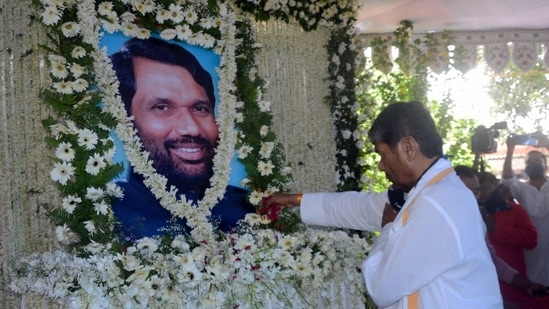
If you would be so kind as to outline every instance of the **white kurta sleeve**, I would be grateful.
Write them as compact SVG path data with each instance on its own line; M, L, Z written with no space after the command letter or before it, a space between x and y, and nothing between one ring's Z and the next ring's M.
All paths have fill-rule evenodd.
M360 230L377 231L381 230L381 220L384 206L388 201L387 193L345 192L339 192L337 193L305 193L302 198L300 210L303 222L312 225L328 226Z

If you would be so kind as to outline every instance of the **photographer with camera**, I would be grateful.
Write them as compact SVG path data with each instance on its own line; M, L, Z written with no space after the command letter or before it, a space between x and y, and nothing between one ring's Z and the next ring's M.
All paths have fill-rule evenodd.
M549 287L549 181L547 181L547 158L540 150L533 150L528 153L526 157L526 161L525 172L529 178L528 182L521 182L513 172L512 163L515 146L519 144L524 144L526 140L530 140L534 147L540 148L544 147L549 150L549 138L540 132L531 134L530 139L517 135L510 135L506 140L507 148L507 152L503 167L501 183L509 187L513 196L525 208L538 232L538 244L534 249L525 251L527 274L528 278Z

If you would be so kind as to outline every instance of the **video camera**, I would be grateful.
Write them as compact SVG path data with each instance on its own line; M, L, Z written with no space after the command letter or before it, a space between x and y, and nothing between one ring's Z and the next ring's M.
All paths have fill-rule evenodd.
M503 129L507 129L507 122L505 121L494 123L490 128L486 128L485 126L481 125L476 128L472 137L471 138L471 148L474 153L493 153L497 151L497 143L496 138L499 137L499 130Z

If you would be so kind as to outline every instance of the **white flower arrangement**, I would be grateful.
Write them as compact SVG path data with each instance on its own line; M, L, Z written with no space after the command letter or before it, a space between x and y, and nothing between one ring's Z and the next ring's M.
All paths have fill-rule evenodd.
M270 229L248 229L241 232L240 237L228 237L221 241L213 243L189 243L187 238L179 235L172 239L146 238L141 239L121 253L113 256L109 247L95 243L88 244L87 249L94 254L89 257L80 257L61 251L30 256L21 260L18 265L19 277L10 283L12 290L18 293L31 292L55 299L72 308L271 308L334 308L343 302L339 293L334 293L332 282L338 287L344 286L347 297L362 300L364 296L364 286L360 268L351 265L360 265L368 249L365 240L356 236L350 238L345 232L309 229L302 233L288 236ZM260 216L248 221L253 225L261 225Z
M208 220L212 208L224 194L230 172L230 161L235 151L245 164L248 176L240 182L250 188L249 201L259 207L263 198L277 191L283 191L291 178L291 168L287 165L281 148L271 130L271 103L262 98L262 82L256 75L254 52L261 47L253 41L254 35L246 16L236 16L234 5L248 12L258 11L285 19L295 18L307 31L321 25L334 28L329 49L332 61L330 68L334 120L340 136L338 164L340 188L356 188L360 181L358 160L355 156L361 137L357 128L353 91L354 46L342 43L351 37L355 9L354 1L321 0L241 1L237 3L219 1L89 0L73 1L33 0L34 4L42 8L41 22L59 37L59 54L48 55L52 85L41 94L45 102L53 107L60 117L43 120L51 135L48 141L56 151L50 178L57 183L63 197L61 206L51 210L51 217L57 225L55 233L60 242L77 250L78 254L61 251L31 255L18 264L11 288L18 293L31 292L70 303L76 307L105 308L158 308L162 307L191 308L246 308L269 303L285 307L308 308L338 304L341 296L333 292L333 285L343 285L354 297L364 297L363 279L358 269L368 250L367 240L338 231L303 229L299 233L287 234L268 228L274 226L266 216L249 214L238 233L218 235ZM218 89L220 102L217 113L220 141L214 161L214 175L203 199L193 206L183 197L178 199L175 188L166 189L166 179L155 171L137 136L131 120L126 114L117 89L118 83L105 51L98 47L102 32L110 33L121 32L127 37L147 38L156 32L164 40L178 40L211 49L221 56ZM114 162L115 145L110 135L112 127L124 145L124 151L134 170L144 176L146 185L174 216L185 218L192 231L190 237L143 238L122 249L112 234L114 220L110 206L114 199L123 196L122 190L111 181L123 168L121 163ZM252 96L240 95L235 80L246 81L256 89ZM250 61L246 68L236 68L236 57ZM250 126L248 118L257 122Z

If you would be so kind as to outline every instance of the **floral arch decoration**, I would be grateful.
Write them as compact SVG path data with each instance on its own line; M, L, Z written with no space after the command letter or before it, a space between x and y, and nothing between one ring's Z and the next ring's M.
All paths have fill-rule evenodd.
M56 235L60 241L74 250L34 255L21 261L11 288L18 293L31 292L66 301L76 306L95 304L107 307L141 306L150 308L168 305L195 304L204 307L247 307L251 304L277 302L288 305L334 304L346 297L334 292L334 286L346 286L346 291L361 303L365 294L360 273L343 274L342 269L352 265L359 266L367 251L368 244L364 239L338 231L303 229L294 234L285 234L273 229L272 222L253 215L239 233L219 235L207 219L214 204L223 196L229 175L228 167L235 149L247 169L250 202L258 205L263 197L274 191L283 191L291 176L282 148L272 133L262 129L272 121L267 102L262 101L263 82L256 74L254 53L259 46L254 42L252 14L257 21L272 18L287 20L294 18L308 31L322 25L332 28L328 48L330 58L330 101L336 130L338 189L359 189L361 185L360 151L363 147L356 114L357 106L354 96L354 70L358 53L354 40L353 26L356 7L355 1L186 1L167 0L63 1L33 0L33 4L42 9L41 22L51 30L52 46L44 46L50 53L47 59L51 69L52 85L40 93L44 101L53 108L59 117L43 120L51 134L47 141L55 150L51 175L62 195L62 205L49 213L57 226ZM127 116L117 90L118 83L105 49L100 48L99 40L104 33L121 32L127 37L147 38L154 34L166 40L181 41L211 49L220 56L218 92L220 100L216 120L219 126L220 142L214 161L215 172L204 198L194 208L184 199L178 200L174 189L166 190L166 179L154 170L136 135L131 119ZM122 164L114 161L115 144L111 136L113 128L124 145L124 150L134 169L144 176L146 184L165 207L175 216L185 218L192 229L190 237L143 238L124 248L114 240L111 203L124 193L111 180L123 170ZM148 293L135 293L143 287Z

